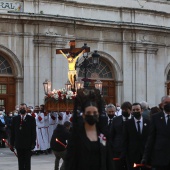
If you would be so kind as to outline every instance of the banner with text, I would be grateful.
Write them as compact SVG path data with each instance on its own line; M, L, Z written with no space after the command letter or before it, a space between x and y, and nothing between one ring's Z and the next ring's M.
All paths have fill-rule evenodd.
M23 12L23 3L21 2L8 2L0 1L0 10L13 11L19 12Z

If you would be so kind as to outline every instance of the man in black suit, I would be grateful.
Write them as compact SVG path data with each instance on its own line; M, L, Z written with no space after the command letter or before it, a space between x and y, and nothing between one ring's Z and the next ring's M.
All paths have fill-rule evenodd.
M11 131L11 137L10 142L11 146L11 150L14 151L14 147L15 147L17 151L18 159L19 170L30 170L31 168L31 150L33 150L35 146L36 142L36 127L35 118L31 116L27 115L26 110L26 104L22 104L21 103L20 108L19 113L21 114L13 118L12 122Z
M126 158L128 169L128 170L132 170L134 169L133 167L134 163L138 163L137 164L141 162L141 159L143 155L145 144L147 140L148 136L149 128L150 123L149 120L145 119L142 117L142 113L143 111L141 106L140 103L136 103L132 104L132 110L133 118L125 122L124 121L123 134L123 151L121 157L122 157ZM137 169L139 168L134 168ZM145 169L147 168L142 168Z
M115 115L116 107L112 104L108 104L106 107L106 111L108 118L108 129L110 133L112 122L114 117L117 117Z
M144 154L142 162L148 164L151 160L151 165L157 170L170 170L170 96L164 96L163 98L162 96L162 101L163 111L160 112L153 115L151 121L150 131Z
M123 131L123 126L124 122L130 119L131 119L132 115L131 116L132 104L129 102L125 102L121 105L122 115L115 117L112 122L111 131L111 145L113 154L113 158L120 158L122 150ZM116 170L122 170L126 169L126 166L124 161L119 161L118 159L115 163Z

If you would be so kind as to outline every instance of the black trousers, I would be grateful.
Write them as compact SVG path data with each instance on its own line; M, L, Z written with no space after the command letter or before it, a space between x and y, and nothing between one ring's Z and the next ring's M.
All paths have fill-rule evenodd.
M119 160L115 161L114 162L116 170L127 170L127 167L126 162L123 162Z
M27 149L17 149L18 161L19 170L31 170L31 150Z
M163 166L155 167L155 170L170 170L170 162L167 166Z

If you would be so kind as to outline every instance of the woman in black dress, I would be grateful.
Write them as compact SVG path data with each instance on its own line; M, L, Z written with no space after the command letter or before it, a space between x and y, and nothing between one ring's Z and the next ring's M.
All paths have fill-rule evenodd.
M89 91L89 93L83 93L83 91L77 94L75 101L74 113L73 118L73 128L71 136L69 141L68 142L66 161L66 170L114 170L114 167L107 140L105 136L102 132L104 132L99 125L100 125L99 117L102 111L102 107L103 105L99 91L94 90L93 91Z

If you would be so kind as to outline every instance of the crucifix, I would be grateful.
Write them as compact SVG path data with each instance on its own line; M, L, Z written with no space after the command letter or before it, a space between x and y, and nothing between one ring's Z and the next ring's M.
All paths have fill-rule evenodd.
M67 59L68 63L68 67L69 69L68 74L68 78L72 86L73 89L74 87L74 85L76 80L77 72L75 66L76 62L81 55L86 52L90 52L90 47L82 48L84 47L78 48L76 48L75 45L75 40L72 40L69 42L70 48L64 49L58 49L56 50L56 54L61 54Z

